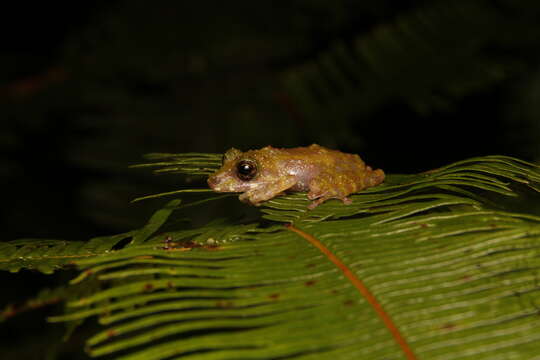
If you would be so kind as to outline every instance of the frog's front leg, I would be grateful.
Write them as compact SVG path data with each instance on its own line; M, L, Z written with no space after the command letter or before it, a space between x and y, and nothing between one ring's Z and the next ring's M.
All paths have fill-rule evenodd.
M240 195L239 198L242 201L257 206L262 202L273 198L295 185L297 181L294 176L283 176L273 182L263 184L245 192Z

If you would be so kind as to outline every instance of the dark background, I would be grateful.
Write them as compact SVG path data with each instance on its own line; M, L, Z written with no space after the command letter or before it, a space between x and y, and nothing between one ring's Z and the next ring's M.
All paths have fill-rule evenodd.
M149 152L223 152L232 146L245 150L270 145L284 147L308 145L314 143L358 154L368 163L391 173L415 173L473 156L499 154L514 156L531 161L540 161L540 3L536 1L358 1L354 0L230 1L134 1L52 2L9 4L0 11L0 145L2 190L1 227L4 241L24 237L43 237L81 240L140 227L161 202L128 203L137 196L174 190L180 180L171 175L160 177L127 166L143 161L140 156ZM45 311L22 316L1 325L3 358L43 358L56 352L47 340L61 337L61 327L44 327ZM26 272L17 275L0 274L5 287L0 298L2 304L16 302L68 277L58 278ZM74 359L81 343L76 340L59 348L61 358Z

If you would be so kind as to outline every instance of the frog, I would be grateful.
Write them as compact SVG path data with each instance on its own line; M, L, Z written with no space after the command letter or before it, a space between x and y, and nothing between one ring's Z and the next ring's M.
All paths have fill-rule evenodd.
M317 144L304 147L286 148L276 148L269 146L260 149L243 152L235 148L229 149L223 156L221 168L207 178L207 183L214 192L238 192L240 201L257 206L264 202L287 192L307 192L307 198L312 202L307 206L310 211L329 199L339 199L345 204L353 203L349 195L380 184L384 181L385 175L384 171L380 169L374 170L369 166L357 155L326 148Z

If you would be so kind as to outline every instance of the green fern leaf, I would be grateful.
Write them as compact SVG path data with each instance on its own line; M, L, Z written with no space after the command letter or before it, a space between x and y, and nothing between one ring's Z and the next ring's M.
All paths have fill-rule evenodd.
M50 274L59 269L74 265L76 260L84 258L91 258L101 254L110 253L122 242L129 240L129 246L143 242L163 225L172 212L180 204L180 200L173 200L153 215L146 226L141 229L111 236L96 237L87 241L74 241L38 239L22 239L0 243L0 270L7 270L13 272L17 272L22 269L30 269L39 271L46 274Z
M88 351L93 356L114 354L120 359L399 359L485 359L532 358L540 352L540 322L537 305L540 295L538 279L540 236L540 216L510 212L487 205L515 195L514 187L525 186L530 197L537 196L540 175L539 166L508 157L489 156L470 159L421 174L389 176L386 184L354 195L351 206L330 200L312 211L306 210L305 193L271 199L262 209L264 217L278 223L264 228L257 224L233 225L217 221L201 228L157 233L155 224L134 234L140 240L116 251L108 251L75 261L83 273L72 282L79 286L88 281L101 282L102 288L67 303L69 313L49 319L53 321L76 321L96 316L106 328L87 341ZM174 170L189 172L180 166Z
M49 274L60 268L68 266L73 266L76 259L95 256L98 254L109 251L118 243L123 240L132 236L135 232L130 232L122 234L95 238L88 241L75 241L36 239L23 239L0 243L0 270L7 270L11 272L17 272L22 269L30 269L37 270L46 274Z

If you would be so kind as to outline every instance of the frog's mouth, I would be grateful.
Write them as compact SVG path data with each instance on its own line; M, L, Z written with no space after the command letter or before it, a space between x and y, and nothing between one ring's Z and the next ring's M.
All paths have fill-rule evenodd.
M215 191L218 192L235 192L234 187L231 183L230 179L224 178L217 175L213 175L208 178L207 182L210 188Z
M211 189L217 192L242 192L250 190L255 184L247 182L242 182L234 178L228 174L215 174L208 177L207 182Z
M216 174L209 177L207 181L208 184L211 189L217 192L238 192L243 190L238 189L238 184L229 176L224 175Z

